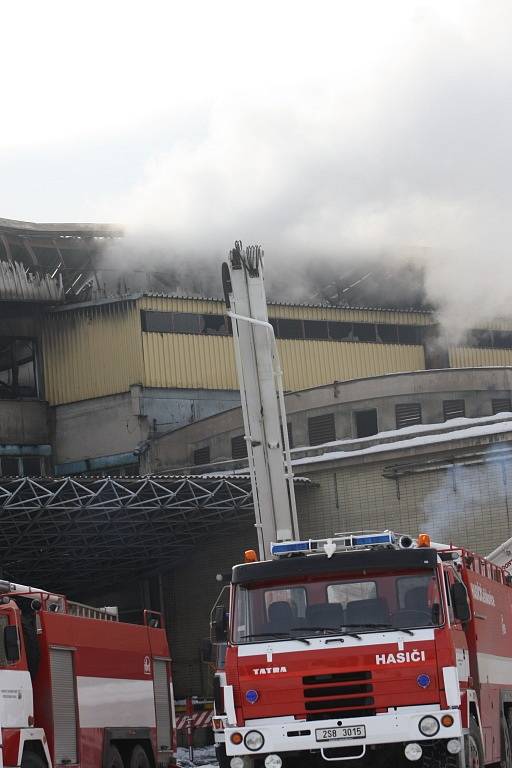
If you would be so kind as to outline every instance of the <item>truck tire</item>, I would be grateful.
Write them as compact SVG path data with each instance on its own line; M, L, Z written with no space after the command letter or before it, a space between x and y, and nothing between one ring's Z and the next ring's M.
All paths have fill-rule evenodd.
M133 749L130 756L129 768L150 768L150 762L146 752L140 744L136 744Z
M38 754L30 750L25 749L23 753L21 764L21 768L47 768L47 764L45 760Z
M479 728L476 719L471 715L469 732L465 738L465 746L466 764L467 768L484 768L484 752Z
M105 768L124 768L124 764L120 753L118 748L111 744L107 752L105 763Z

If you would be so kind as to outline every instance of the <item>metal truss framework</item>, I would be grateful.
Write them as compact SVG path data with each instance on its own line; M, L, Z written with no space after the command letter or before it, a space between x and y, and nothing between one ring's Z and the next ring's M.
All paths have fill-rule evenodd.
M110 586L174 566L188 555L196 545L221 532L223 523L235 524L250 519L253 514L252 496L249 477L244 476L164 476L122 478L0 478L0 539L1 573L3 578L47 589L69 593L82 593Z

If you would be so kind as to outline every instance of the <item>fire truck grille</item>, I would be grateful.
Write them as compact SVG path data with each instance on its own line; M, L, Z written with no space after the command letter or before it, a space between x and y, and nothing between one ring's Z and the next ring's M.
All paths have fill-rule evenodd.
M370 716L375 715L374 700L372 695L373 687L371 680L371 672L364 672L341 673L303 677L306 717L307 721L329 719Z

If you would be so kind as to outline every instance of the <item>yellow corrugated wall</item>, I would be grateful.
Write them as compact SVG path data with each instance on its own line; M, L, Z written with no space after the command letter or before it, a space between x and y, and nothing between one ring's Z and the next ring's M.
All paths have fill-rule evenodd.
M387 373L420 370L425 368L424 349L420 346L387 345L372 343L336 342L328 341L279 340L278 345L281 363L284 373L284 389L289 390L298 390L332 382L380 375Z
M378 375L393 372L419 370L425 367L423 347L325 341L279 340L278 345L281 362L284 372L284 386L286 390L296 390L347 379ZM143 333L143 344L145 375L144 385L149 387L232 389L238 389L232 337L153 333Z
M449 348L449 364L451 368L477 367L486 366L501 366L512 365L512 350L508 349L477 348L467 347L454 347Z
M140 314L135 302L124 301L75 310L48 314L45 318L42 337L45 390L46 399L54 405L129 391L130 385L142 382L143 376L140 318Z

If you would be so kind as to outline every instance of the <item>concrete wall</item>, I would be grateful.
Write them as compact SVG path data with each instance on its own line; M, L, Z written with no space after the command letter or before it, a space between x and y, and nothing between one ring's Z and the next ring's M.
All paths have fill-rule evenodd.
M212 392L204 390L175 390L147 389L135 384L125 393L55 406L55 441L56 465L70 464L97 457L108 457L142 450L141 456L143 463L144 444L155 429L172 429L188 424L195 419L201 419L239 403L239 392Z
M286 395L287 418L291 425L294 447L309 445L308 417L328 413L335 413L336 439L348 439L356 437L355 415L357 411L375 408L378 414L378 427L380 432L396 429L395 405L412 402L421 404L423 424L443 422L443 400L465 399L466 417L473 418L491 415L493 398L510 398L512 390L512 368L483 369L448 369L389 375L333 384ZM192 465L194 449L209 445L211 462L231 460L231 438L244 432L241 410L237 408L190 425L170 434L152 439L147 463L155 473L168 468Z

